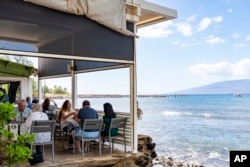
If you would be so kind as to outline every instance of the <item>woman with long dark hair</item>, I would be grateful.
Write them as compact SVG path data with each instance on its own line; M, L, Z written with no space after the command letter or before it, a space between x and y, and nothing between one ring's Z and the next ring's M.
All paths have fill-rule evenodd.
M43 112L50 111L54 111L57 107L58 109L57 105L54 100L47 98L45 98L42 104L42 105ZM51 103L52 101L53 105L49 103Z
M75 119L76 119L77 114L78 113L74 111L71 107L71 102L69 100L65 100L59 112L58 116L58 120L61 126L61 128L65 130L66 132L67 130L67 126L71 123L77 123Z
M58 121L60 124L61 129L65 132L67 132L71 133L71 131L75 129L78 125L77 121L75 120L77 115L77 111L76 113L71 107L71 104L69 100L65 100L59 112L58 117ZM69 145L73 144L73 141L72 136L70 136L69 141ZM70 150L70 145L69 148Z
M109 129L111 121L112 118L116 118L117 117L116 114L113 109L112 105L110 103L106 103L103 105L104 109L104 113L105 115L103 117L104 130L101 133L101 134L103 137L108 136L109 136ZM118 133L118 128L113 128L111 131L111 136L116 136Z

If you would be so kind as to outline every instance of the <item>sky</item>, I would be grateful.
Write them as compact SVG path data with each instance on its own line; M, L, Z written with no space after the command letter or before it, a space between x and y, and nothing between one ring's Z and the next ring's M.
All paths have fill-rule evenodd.
M138 94L163 94L209 84L221 81L239 79L250 79L250 24L249 20L250 16L249 8L250 4L249 0L174 0L147 0L153 3L178 11L177 18L175 19L139 29L137 33L139 37L137 40L137 90ZM77 91L78 94L91 93L101 94L105 93L120 94L129 94L129 69L120 69L101 72L95 72L77 75L78 86ZM60 79L48 79L44 81L47 86L51 88L58 85L70 91L71 82L71 78L62 78ZM0 42L0 47L10 48L15 46L5 42ZM34 46L25 45L17 45L24 50L32 50ZM36 67L37 65L36 59L31 59Z

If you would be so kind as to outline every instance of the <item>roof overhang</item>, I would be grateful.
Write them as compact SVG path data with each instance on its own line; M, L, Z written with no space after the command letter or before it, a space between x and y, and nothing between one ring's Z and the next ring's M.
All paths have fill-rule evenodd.
M51 72L55 71L57 75L70 75L71 71L67 69L71 62L70 60L76 60L73 68L76 72L83 71L91 71L110 68L109 69L126 67L134 62L134 37L118 33L84 16L79 16L62 12L20 0L0 0L0 40L34 44L37 48L38 53L32 54L36 57L39 57L39 76L45 77L56 75ZM133 32L137 31L133 28L138 28L143 27L163 21L166 21L177 17L177 11L142 0L127 0L127 29ZM62 71L57 71L53 69L55 63L57 64L61 64ZM0 54L12 54L15 53L10 51L7 53L0 48ZM25 52L20 51L20 55L25 55ZM63 56L69 56L70 58L64 59ZM43 74L41 76L41 71L48 71Z
M161 22L171 20L177 18L177 11L169 8L165 7L143 0L126 0L127 4L127 12L126 17L127 15L127 20L130 21L135 22L137 28L141 28L147 26Z
M42 13L40 9L45 8L35 5L19 0L0 0L0 40L28 43L34 44L39 47L39 46L44 44L45 38L47 42L50 40L52 41L58 38L68 35L74 31L79 31L79 26L83 26L80 23L76 25L69 24L68 25L69 21L68 17L65 18L65 23L63 26L57 19L57 17L53 18L48 18L54 23L46 23L45 17L50 17L53 15ZM177 17L177 11L172 9L155 4L149 2L144 0L126 0L126 15L127 21L135 24L137 28L139 28L154 24L160 22L167 21L173 19ZM16 10L23 11L27 11L27 7L31 8L31 12L25 12L22 17L18 16ZM39 17L29 19L25 18L30 14L33 14ZM76 19L70 18L71 21L77 20L79 16L75 16ZM1 11L6 13L1 14ZM54 13L58 13L56 10ZM42 15L46 15L43 18Z

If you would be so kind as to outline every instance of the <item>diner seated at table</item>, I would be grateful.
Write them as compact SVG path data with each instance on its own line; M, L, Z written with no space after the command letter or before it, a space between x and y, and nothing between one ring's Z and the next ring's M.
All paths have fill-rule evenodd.
M49 111L53 111L58 108L58 107L55 101L51 99L47 98L45 98L42 104L42 108L43 112ZM51 104L52 101L53 104Z
M31 97L30 99L29 95L27 98L26 96L26 104L28 108L32 109Z
M90 102L88 100L84 100L82 104L82 108L79 111L77 116L78 120L78 123L79 121L82 128L83 126L84 120L87 119L98 119L98 115L95 109L91 108L90 106ZM82 134L84 138L93 138L98 136L99 134L99 132L97 131L82 131L81 128L78 128L75 132L74 136L81 137L82 137ZM80 141L75 139L76 146L78 150L77 151L76 153L82 153L82 150L80 145ZM86 142L85 141L83 150L86 152L88 151L89 143L90 142Z
M31 115L32 112L33 111L26 106L26 101L25 99L21 99L18 104L18 106L15 110L16 114L16 117L14 119L15 122L20 123L24 122L27 117Z
M71 106L72 106L70 101L69 100L65 100L59 112L58 116L58 120L60 124L61 129L65 132L71 133L73 129L74 130L79 126L76 120L78 112L73 110ZM72 135L70 135L68 143L69 145L68 149L72 149L73 140Z
M20 134L29 133L30 133L32 122L32 121L37 120L48 120L48 117L46 113L41 112L41 110L39 110L32 113L31 114L26 120L25 122L21 124L20 130ZM50 132L46 132L42 133L36 134L35 141L39 143L47 142L51 140L51 136ZM36 154L40 154L40 156L44 156L42 154L42 145L36 145ZM41 105L37 103L36 105L39 106Z
M103 139L103 143L106 141L104 140L106 136L109 136L109 129L112 118L116 118L117 117L116 114L113 109L112 105L110 103L106 103L103 105L104 109L103 124L103 129L101 133L101 135ZM111 129L111 136L116 136L118 133L118 128L115 128Z
M42 108L40 104L38 103L33 103L32 106L32 111L35 112L41 112L42 110Z

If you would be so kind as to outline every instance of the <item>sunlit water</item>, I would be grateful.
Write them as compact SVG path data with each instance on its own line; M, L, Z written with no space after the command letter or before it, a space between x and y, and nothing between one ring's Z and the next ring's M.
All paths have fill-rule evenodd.
M250 95L244 95L241 97L235 97L232 95L190 95L183 97L149 98L138 98L139 106L143 111L142 119L138 123L138 131L142 134L147 134L151 136L156 144L156 151L158 155L163 155L167 157L171 157L177 160L201 164L207 167L224 167L229 166L229 150L250 150ZM129 108L129 98L91 98L90 101L92 107L98 110L102 110L104 102L111 102L116 112L117 111L128 112ZM81 104L84 99L78 99L78 108L80 108ZM56 101L60 106L64 100L62 99Z

